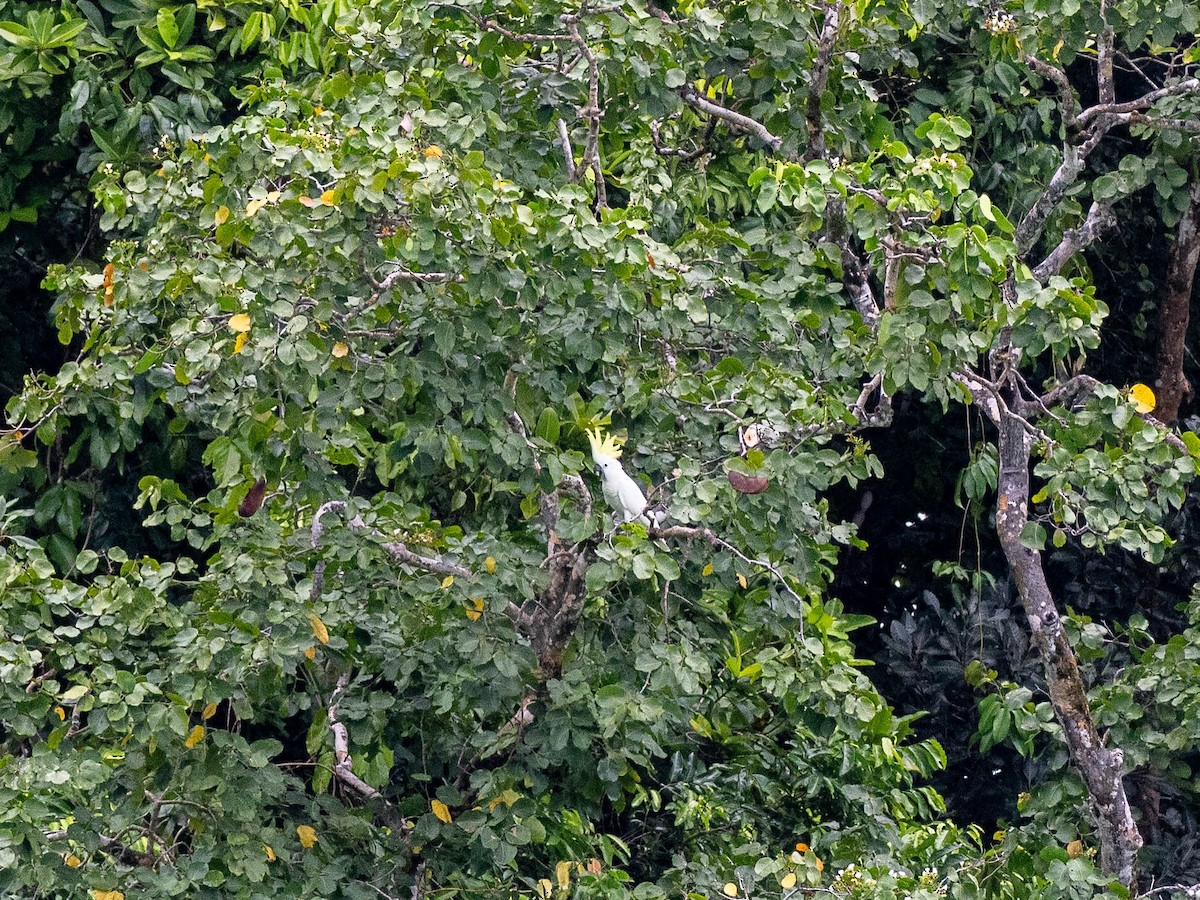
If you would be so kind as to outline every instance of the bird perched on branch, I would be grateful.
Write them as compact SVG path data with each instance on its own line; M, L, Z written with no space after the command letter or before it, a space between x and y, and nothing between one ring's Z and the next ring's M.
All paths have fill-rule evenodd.
M619 460L621 456L620 441L611 434L606 434L598 427L587 431L594 461L602 476L602 491L606 501L622 522L637 522L644 525L657 527L661 525L663 518L662 511L649 511L647 498L639 485L623 468Z

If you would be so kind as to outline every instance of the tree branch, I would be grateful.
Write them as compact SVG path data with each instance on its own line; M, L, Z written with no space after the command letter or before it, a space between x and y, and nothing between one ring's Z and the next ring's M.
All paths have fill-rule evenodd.
M1037 280L1044 283L1052 276L1058 274L1071 257L1092 243L1104 233L1116 224L1116 219L1111 210L1111 203L1094 201L1091 205L1084 221L1077 227L1066 231L1058 244L1044 260L1032 269L1032 273Z
M806 107L806 124L808 144L803 158L805 162L824 157L826 152L821 104L827 85L840 20L841 0L827 0L824 5L824 19L810 78Z
M757 138L774 152L778 151L782 144L782 138L775 136L762 124L750 117L727 108L701 95L693 85L685 84L676 90L683 101L704 113L722 120L737 130L748 133Z

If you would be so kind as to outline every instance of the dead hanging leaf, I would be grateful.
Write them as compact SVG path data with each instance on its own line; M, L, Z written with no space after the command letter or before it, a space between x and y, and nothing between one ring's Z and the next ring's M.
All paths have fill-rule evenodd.
M276 853L270 845L264 843L263 846L264 854L269 862L274 862L277 858Z
M318 842L318 835L314 828L308 825L301 825L296 827L296 832L303 848L310 849Z
M239 334L249 332L251 328L251 320L248 314L244 313L239 313L231 316L228 322L228 326L231 331Z
M244 332L237 334L233 350L234 355L240 354L246 345L248 338L248 333Z
M536 888L537 893L541 900L551 900L553 893L553 884L548 878L543 878L538 880Z
M59 717L60 721L65 721L66 716L64 708L60 706L55 706L54 711Z
M447 805L438 799L431 800L431 809L436 818L440 821L446 824L452 823L453 819L451 814Z
M246 518L253 516L261 507L265 496L266 482L262 477L255 481L238 507L238 513L241 517Z
M586 867L589 874L596 875L600 875L602 872L602 862L597 858L590 858L587 863Z
M327 629L321 618L314 613L310 615L310 622L314 636L321 644L327 644L329 641L329 634Z
M191 749L195 747L203 741L205 734L205 726L197 725L192 728L184 742L185 749Z
M739 493L751 495L762 493L768 488L770 483L767 478L748 475L731 469L726 472L729 483Z
M310 646L303 651L303 655L310 661L315 660L316 652L315 646Z
M83 865L83 861L73 853L69 852L63 854L63 860L65 865L71 868L77 868Z
M103 273L103 303L105 307L112 307L114 298L114 287L115 269L114 264L110 262L105 267Z
M572 863L568 861L561 861L556 864L555 874L557 885L561 890L565 891L569 888Z
M733 898L738 896L738 886L732 882L726 882L722 889L723 894L728 897Z
M1069 858L1074 859L1078 858L1084 854L1084 847L1082 841L1077 839L1069 842L1066 847Z
M742 589L746 589L748 585L748 582L744 574L738 572L736 577L739 584Z
M217 226L223 225L230 218L230 211L229 207L223 205L219 207L214 215L214 221Z
M348 345L344 342L338 341L332 346L331 355L335 358L343 358L347 356L349 351Z
M212 718L216 713L219 705L215 702L211 702L205 706L201 714L202 720L206 721Z
M465 611L466 617L471 621L476 621L481 618L485 603L482 598L470 598L471 607L468 607Z

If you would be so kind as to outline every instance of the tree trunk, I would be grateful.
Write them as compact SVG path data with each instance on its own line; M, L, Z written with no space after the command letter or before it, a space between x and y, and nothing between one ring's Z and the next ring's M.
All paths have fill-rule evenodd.
M1031 440L1025 420L1005 409L998 415L1000 464L996 523L1001 545L1011 568L1034 642L1042 659L1050 697L1072 759L1084 779L1097 823L1102 870L1129 888L1134 884L1136 855L1143 842L1133 817L1123 783L1123 751L1105 747L1095 727L1075 655L1068 641L1044 574L1040 553L1023 545L1020 537L1028 519L1029 475Z
M1200 256L1200 179L1194 176L1190 184L1188 207L1180 221L1176 237L1171 247L1167 273L1159 316L1159 335L1155 384L1157 400L1155 416L1169 426L1177 421L1181 404L1193 393L1183 371L1185 347L1194 278Z

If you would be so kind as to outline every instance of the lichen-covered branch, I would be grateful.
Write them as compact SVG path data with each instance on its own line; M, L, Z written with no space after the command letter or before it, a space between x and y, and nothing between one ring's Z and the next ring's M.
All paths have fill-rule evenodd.
M1098 827L1102 870L1128 887L1134 883L1136 855L1143 844L1124 788L1124 752L1105 747L1096 729L1074 651L1069 643L1045 576L1040 553L1021 542L1028 519L1030 454L1032 442L1024 418L1004 409L999 418L999 465L996 525L1001 546L1009 564L1034 642L1040 653L1051 701L1072 758L1085 783Z
M821 103L827 86L834 48L840 22L841 0L828 0L824 5L824 18L812 69L806 103L806 125L808 144L804 156L805 162L824 157L826 151Z
M704 96L692 84L685 84L676 91L684 102L707 115L718 118L734 128L755 137L774 152L779 151L783 139L773 134L761 123L750 117L723 106Z

